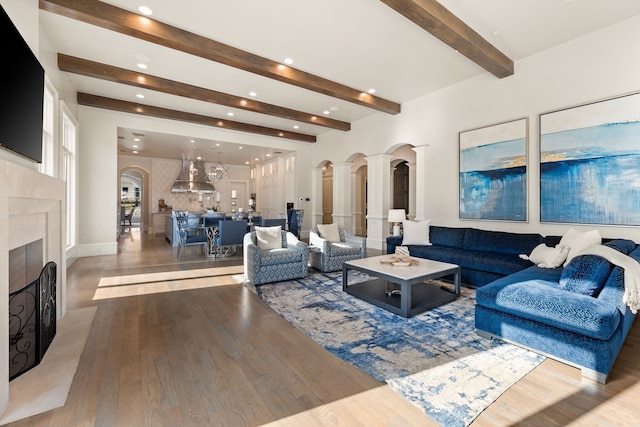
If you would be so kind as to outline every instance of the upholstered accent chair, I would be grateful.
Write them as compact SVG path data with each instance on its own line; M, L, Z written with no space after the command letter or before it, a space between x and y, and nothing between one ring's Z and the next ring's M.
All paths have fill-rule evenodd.
M197 214L193 214L186 211L179 211L174 213L178 230L179 242L177 256L179 260L182 252L186 246L202 246L203 255L206 255L208 247L208 242L207 235L203 226L202 225L200 216Z
M296 238L292 233L282 230L280 226L273 227L257 227L251 232L246 234L244 238L244 276L255 285L306 277L308 270L308 252L307 245Z
M309 252L309 262L312 267L323 272L328 272L342 270L345 261L363 258L366 256L366 238L356 236L340 227L335 224L319 224L311 229L309 237L309 243L312 248Z

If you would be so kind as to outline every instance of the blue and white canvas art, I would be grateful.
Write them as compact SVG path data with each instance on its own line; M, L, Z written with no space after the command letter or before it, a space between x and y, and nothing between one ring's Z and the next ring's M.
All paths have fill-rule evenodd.
M528 117L508 122L460 133L459 206L459 215L461 219L477 219L523 221L527 221L527 158L528 136Z
M608 100L540 115L540 222L553 222L618 225L640 225L640 92Z

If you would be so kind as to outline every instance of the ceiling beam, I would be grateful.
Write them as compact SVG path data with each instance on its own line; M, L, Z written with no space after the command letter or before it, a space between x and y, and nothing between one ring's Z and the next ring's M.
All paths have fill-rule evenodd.
M234 121L191 113L120 100L79 92L77 95L77 101L79 105L87 106L134 114L193 123L208 126L237 131L247 132L261 135L312 143L316 143L316 136L286 131Z
M296 69L268 59L207 38L97 0L39 0L40 9L131 36L240 69L283 82L390 114L399 114L401 108L399 104L335 82Z
M59 53L58 58L58 66L61 71L69 72L81 75L165 93L259 113L296 121L343 131L349 131L351 127L350 123L311 114L291 109L236 96L142 73Z
M506 56L461 20L435 0L380 0L384 3L413 22L497 77L503 78L514 74L514 62Z

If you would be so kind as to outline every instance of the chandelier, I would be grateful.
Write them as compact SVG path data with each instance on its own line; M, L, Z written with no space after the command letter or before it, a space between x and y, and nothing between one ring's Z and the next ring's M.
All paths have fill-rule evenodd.
M220 152L219 155L219 159L217 163L213 163L208 169L207 174L211 183L214 184L219 181L223 178L228 174L228 167L222 164L220 160Z

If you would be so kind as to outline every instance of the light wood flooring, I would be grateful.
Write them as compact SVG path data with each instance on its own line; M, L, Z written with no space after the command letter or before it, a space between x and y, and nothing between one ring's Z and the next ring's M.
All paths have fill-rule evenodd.
M434 426L438 425L388 387L327 352L276 314L254 294L235 282L233 276L242 273L241 259L202 260L195 248L189 248L180 263L164 238L142 235L134 228L121 236L118 255L81 258L68 268L68 309L97 306L96 315L65 406L10 424L14 426L319 426ZM617 361L607 386L582 379L578 370L548 359L511 388L473 422L472 426L640 426L640 327L636 322Z

